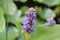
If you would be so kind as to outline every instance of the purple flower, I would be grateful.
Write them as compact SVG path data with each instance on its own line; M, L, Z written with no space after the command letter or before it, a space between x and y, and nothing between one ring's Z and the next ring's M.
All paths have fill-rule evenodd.
M28 8L30 9L26 11L26 15L24 19L23 26L23 32L32 33L34 32L34 26L36 23L36 14L35 9L31 7L32 8Z
M56 24L55 20L51 17L52 18L48 18L46 24L47 25L49 25Z

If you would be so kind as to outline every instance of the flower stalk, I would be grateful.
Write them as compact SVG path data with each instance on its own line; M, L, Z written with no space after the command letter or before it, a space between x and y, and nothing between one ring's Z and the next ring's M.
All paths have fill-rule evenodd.
M25 32L25 34L26 40L29 40L30 38L30 34L29 34Z
M33 33L34 31L34 26L36 23L36 13L34 8L32 7L30 8L28 8L30 9L26 11L26 15L24 19L23 26L23 32L25 32L26 40L29 40L30 38L30 33Z

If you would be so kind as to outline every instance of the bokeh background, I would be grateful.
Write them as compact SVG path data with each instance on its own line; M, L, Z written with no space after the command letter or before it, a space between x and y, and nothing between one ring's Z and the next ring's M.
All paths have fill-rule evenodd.
M0 0L0 40L26 40L25 33L23 33L21 32L23 27L23 24L22 24L24 20L25 13L30 7L34 7L36 10L37 17L36 18L36 22L34 34L30 34L30 40L60 40L60 0ZM44 24L46 23L46 19L51 17L54 17L55 22L56 20L56 24L51 26L45 25ZM48 11L48 9L49 9L49 10ZM54 15L55 15L56 16L54 16Z

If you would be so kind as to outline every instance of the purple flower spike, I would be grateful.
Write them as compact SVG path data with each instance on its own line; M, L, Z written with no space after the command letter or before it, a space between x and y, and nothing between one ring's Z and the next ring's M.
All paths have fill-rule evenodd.
M23 32L32 33L34 32L34 26L36 23L36 14L35 9L31 7L32 8L28 8L30 9L26 11L26 15L23 23Z
M47 19L46 25L49 25L56 24L55 20L51 17L52 18Z

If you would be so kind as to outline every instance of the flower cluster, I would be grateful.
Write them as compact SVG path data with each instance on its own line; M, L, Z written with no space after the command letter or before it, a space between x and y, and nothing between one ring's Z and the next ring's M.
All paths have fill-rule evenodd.
M48 17L46 24L47 25L49 25L56 24L55 19L54 21L53 17L49 18Z
M23 32L26 31L24 32L30 33L34 32L34 26L36 22L36 13L34 8L32 7L30 8L28 8L30 9L26 11L26 15L24 19L23 26Z

